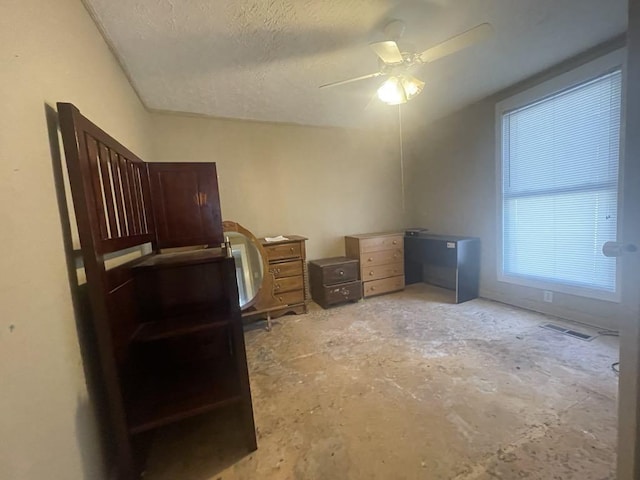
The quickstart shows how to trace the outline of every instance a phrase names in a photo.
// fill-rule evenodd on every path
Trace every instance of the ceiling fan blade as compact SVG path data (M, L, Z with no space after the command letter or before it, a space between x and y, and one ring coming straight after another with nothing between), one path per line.
M428 63L461 50L486 39L493 34L493 27L488 23L483 23L463 33L453 37L433 47L426 50L419 55L419 60L424 63Z
M403 62L403 58L401 53L396 42L394 41L383 41L370 44L371 48L385 64L397 64Z
M320 89L325 88L333 87L345 84L362 80L370 78L379 77L377 76L385 75L381 72L378 72L366 75L358 77L331 83L322 85L319 87Z

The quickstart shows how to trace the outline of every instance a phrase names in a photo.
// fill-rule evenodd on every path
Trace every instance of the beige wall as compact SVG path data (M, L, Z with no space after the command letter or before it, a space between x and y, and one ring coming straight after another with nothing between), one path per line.
M308 259L345 254L343 235L400 228L404 225L403 216L398 130L366 130L310 127L162 114L152 114L155 147L153 158L157 161L217 161L223 219L236 221L258 236L297 234L308 237Z
M63 229L57 200L53 160L60 152L51 153L45 105L55 108L56 101L68 101L77 105L82 112L142 156L149 155L148 116L79 0L2 0L0 11L0 90L3 104L0 120L0 242L3 252L0 258L0 449L0 478L9 480L64 479L101 479L102 473L93 409L88 399L75 321L65 253Z
M78 242L75 229L65 228L57 199L59 179L54 166L61 156L56 129L55 102L73 102L84 114L144 159L218 162L223 213L261 235L295 233L309 236L309 258L343 253L342 235L403 226L397 132L369 132L357 130L305 127L174 116L147 113L79 0L4 0L0 17L0 89L3 93L3 114L0 118L0 242L4 252L0 260L0 376L2 392L0 399L0 478L27 480L48 478L100 480L103 468L93 404L88 396L69 280L76 272L68 267L65 249Z
M527 81L520 85L470 106L433 124L410 130L405 151L407 159L407 176L410 180L407 189L408 218L410 223L428 228L434 232L481 237L482 245L480 294L484 297L577 321L608 328L617 328L621 308L619 304L554 292L552 304L542 302L543 290L497 282L497 230L495 105L498 100L621 46L620 41L616 40Z

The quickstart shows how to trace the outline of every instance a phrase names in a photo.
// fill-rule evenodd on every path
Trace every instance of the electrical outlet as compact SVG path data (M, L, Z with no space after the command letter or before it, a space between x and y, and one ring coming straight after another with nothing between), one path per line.
M551 291L544 291L543 294L543 301L548 303L552 303L553 301L553 292Z

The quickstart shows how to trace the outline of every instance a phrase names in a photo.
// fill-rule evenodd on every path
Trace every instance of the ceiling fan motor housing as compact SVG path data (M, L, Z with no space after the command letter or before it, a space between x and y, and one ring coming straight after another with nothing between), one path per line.
M406 26L405 23L401 20L394 19L385 25L384 30L385 40L394 40L396 41L402 37L405 31Z

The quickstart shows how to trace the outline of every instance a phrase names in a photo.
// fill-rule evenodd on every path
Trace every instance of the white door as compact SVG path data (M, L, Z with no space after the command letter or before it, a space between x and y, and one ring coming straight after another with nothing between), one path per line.
M619 260L622 271L622 295L623 313L620 322L621 339L619 391L618 476L618 480L640 480L640 416L638 412L640 403L640 253L623 253ZM622 212L622 238L619 239L621 246L628 244L640 246L640 1L629 0L628 54L626 92L626 134L625 151L622 163L622 179L621 184L623 193Z

